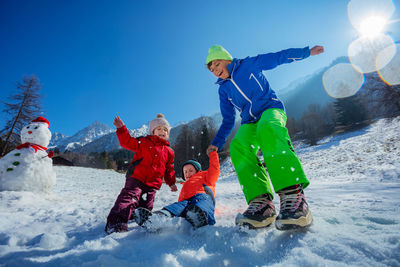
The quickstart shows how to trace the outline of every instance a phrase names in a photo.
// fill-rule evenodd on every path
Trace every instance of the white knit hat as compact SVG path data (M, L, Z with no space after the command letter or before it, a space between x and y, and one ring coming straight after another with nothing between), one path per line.
M150 120L149 126L149 130L150 134L153 134L154 129L160 126L163 126L167 128L169 133L171 127L167 120L166 120L164 115L162 113L158 113L156 117L156 118L151 121Z

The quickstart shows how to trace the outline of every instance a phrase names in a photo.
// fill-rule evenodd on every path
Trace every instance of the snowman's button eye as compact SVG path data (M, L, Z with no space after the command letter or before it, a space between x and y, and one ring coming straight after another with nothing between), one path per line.
M30 126L25 127L28 129L29 129Z
M37 129L39 127L37 126L33 129Z

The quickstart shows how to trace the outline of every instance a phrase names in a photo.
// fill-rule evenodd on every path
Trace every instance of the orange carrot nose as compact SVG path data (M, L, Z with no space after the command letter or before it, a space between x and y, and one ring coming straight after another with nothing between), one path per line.
M32 131L28 131L28 134L32 134Z

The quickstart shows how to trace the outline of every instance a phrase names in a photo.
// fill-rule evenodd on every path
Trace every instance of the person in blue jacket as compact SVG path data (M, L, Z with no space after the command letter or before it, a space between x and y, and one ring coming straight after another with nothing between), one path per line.
M241 125L230 145L230 153L232 161L244 194L249 205L246 211L236 217L236 223L240 225L247 225L252 228L266 227L274 222L277 229L284 230L309 226L312 222L312 217L303 191L309 184L301 164L294 150L286 126L287 117L285 113L284 106L270 86L262 71L274 68L281 64L295 62L324 52L324 48L320 46L287 49L279 52L263 54L253 57L247 57L243 59L234 58L221 45L215 45L210 48L206 61L207 68L218 78L220 106L223 121L216 135L206 153L220 149L224 146L227 137L234 128L236 109L240 112L241 120ZM273 203L273 190L280 195L280 209L278 217ZM256 155L261 148L267 171Z

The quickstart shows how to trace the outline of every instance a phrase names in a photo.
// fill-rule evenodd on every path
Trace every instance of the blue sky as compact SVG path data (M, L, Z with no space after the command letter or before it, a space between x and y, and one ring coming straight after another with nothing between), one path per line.
M208 49L211 45L221 44L235 57L245 57L295 47L313 46L319 44L325 47L326 53L294 64L284 65L266 73L271 85L277 92L293 81L328 65L337 57L346 55L348 46L357 36L356 30L352 27L347 15L347 1L333 0L313 0L303 1L293 0L235 1L166 1L158 0L136 1L132 0L112 1L89 0L81 1L43 1L0 0L0 96L2 101L15 91L15 83L25 75L34 74L41 80L44 116L50 121L50 131L71 135L97 120L112 126L113 117L119 114L129 128L136 128L154 118L157 113L162 112L172 125L204 115L209 115L219 112L219 105L216 80L204 65ZM8 118L5 113L0 113L0 127L4 127L5 122ZM399 0L394 4L399 8ZM398 9L396 15L400 18Z

